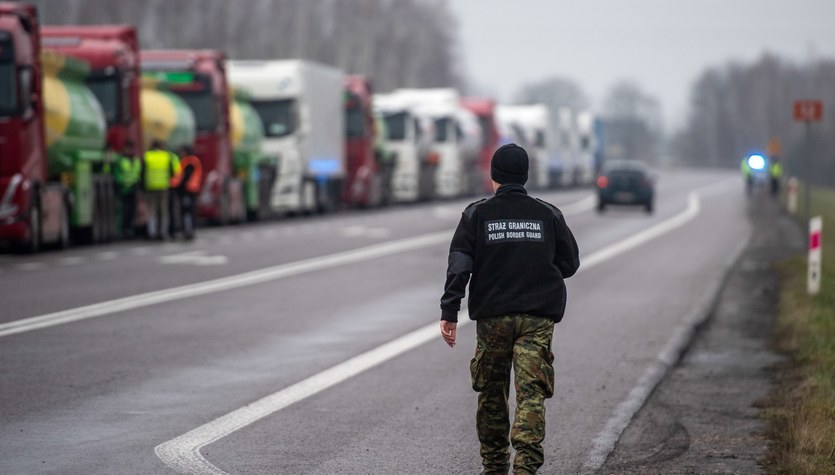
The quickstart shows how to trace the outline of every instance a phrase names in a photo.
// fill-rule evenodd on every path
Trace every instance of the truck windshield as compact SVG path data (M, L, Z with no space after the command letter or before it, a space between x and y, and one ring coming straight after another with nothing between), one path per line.
M99 102L105 115L106 121L108 125L116 124L121 122L121 113L120 109L121 99L120 83L117 76L103 76L101 77L93 77L88 80L87 84Z
M217 122L216 108L214 106L214 99L210 90L196 91L176 91L175 89L176 94L185 101L194 114L197 131L204 132L210 132L216 130Z
M450 123L451 122L449 118L440 118L435 120L434 127L435 125L435 141L441 143L448 142L448 131Z
M210 76L205 74L195 74L193 75L186 73L186 80L172 80L170 84L171 91L181 98L187 104L194 114L196 128L198 132L212 132L217 130L220 114L220 109L217 104L215 96L212 93L212 80Z
M384 119L387 132L387 139L393 141L401 141L406 139L407 124L410 124L408 113L403 112L386 115Z
M18 102L16 68L14 62L4 61L0 61L0 116L10 116L19 111Z
M365 118L362 108L357 106L352 107L350 106L346 108L346 137L351 138L360 138L365 136Z
M295 132L296 128L295 99L283 99L276 100L252 101L252 105L260 117L264 127L264 134L268 137L281 137L289 135Z

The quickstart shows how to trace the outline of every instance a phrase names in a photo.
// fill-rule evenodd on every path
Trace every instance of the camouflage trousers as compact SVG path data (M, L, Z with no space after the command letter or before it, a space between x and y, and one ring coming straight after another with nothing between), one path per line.
M535 473L545 460L542 445L545 433L545 400L553 395L554 376L551 346L554 323L551 319L519 314L477 320L477 346L475 355L470 364L473 389L478 392L477 431L480 443L483 467L487 473L508 473L510 459L508 432L516 455L513 466L515 474ZM511 366L515 375L516 409L511 431L508 403Z

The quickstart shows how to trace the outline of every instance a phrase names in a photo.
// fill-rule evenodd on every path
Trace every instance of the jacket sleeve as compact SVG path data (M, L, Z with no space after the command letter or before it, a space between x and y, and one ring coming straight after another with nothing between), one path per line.
M572 277L579 268L580 264L578 247L575 239L571 231L568 227L561 212L555 213L556 221L556 246L555 263L564 278Z
M466 214L463 214L453 237L450 248L444 293L441 299L441 320L457 322L462 299L464 298L467 285L473 269L473 260L475 248L475 234L471 217Z

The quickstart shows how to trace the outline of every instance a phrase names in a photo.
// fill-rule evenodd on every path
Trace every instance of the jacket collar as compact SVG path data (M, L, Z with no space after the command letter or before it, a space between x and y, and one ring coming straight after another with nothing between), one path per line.
M527 195L527 191L525 190L524 185L519 184L515 183L507 183L500 186L496 192L496 196L500 195L509 194L518 194Z

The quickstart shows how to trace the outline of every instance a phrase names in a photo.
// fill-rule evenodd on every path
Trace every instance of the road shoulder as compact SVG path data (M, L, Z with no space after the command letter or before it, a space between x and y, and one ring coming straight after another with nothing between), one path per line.
M623 474L762 473L760 463L768 449L767 422L760 416L759 401L767 397L774 384L773 365L782 359L772 348L774 324L779 290L779 276L773 267L774 263L803 248L803 238L798 228L770 199L760 196L749 202L748 213L754 232L748 247L731 270L714 310L680 361L659 385L626 429L599 473Z

